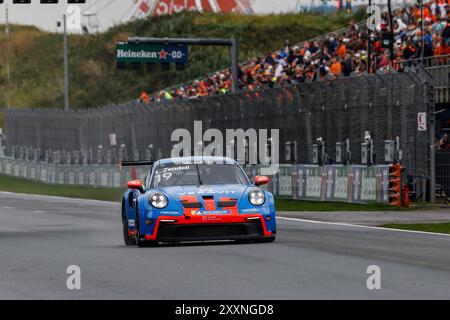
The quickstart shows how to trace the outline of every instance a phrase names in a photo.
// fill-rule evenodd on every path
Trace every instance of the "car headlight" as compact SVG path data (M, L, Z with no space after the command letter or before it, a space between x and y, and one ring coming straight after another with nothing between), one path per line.
M249 200L251 204L258 206L262 205L265 201L265 197L264 193L260 190L256 190L258 189L251 191L249 194Z
M167 197L161 193L153 193L150 197L150 202L152 206L158 209L161 209L167 206L168 202Z

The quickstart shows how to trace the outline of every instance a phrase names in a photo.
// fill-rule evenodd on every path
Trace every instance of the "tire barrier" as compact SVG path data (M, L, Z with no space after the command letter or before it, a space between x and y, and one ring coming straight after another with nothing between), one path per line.
M390 205L399 207L402 205L401 194L401 165L398 163L392 164L394 165L389 166L389 203Z

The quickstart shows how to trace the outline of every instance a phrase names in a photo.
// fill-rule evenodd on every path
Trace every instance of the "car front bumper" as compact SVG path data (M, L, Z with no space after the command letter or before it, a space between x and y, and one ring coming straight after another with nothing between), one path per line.
M196 241L219 240L242 240L261 239L273 236L272 232L267 230L266 223L267 216L253 214L249 215L237 214L239 215L205 215L176 217L170 216L161 216L156 220L153 234L145 234L145 239L151 241L159 241L163 242L178 241Z

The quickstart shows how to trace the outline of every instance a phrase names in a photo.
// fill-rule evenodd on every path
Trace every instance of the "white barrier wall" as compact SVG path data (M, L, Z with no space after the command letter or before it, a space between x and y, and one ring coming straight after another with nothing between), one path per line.
M119 170L119 166L105 165L61 165L5 158L0 158L0 174L22 178L52 184L79 185L102 187L120 187L124 185L121 180L121 176Z
M325 201L337 201L361 203L370 202L388 203L389 165L368 166L354 165L350 166L336 165L328 165L321 167L314 165L281 165L278 174L271 176L269 184L265 187L277 196L282 196L295 199ZM18 177L51 184L80 185L98 187L118 188L126 186L127 181L134 179L145 180L149 167L124 167L121 172L119 165L73 165L53 164L6 158L0 158L0 174ZM255 177L261 171L261 167L255 166L245 168L249 177Z

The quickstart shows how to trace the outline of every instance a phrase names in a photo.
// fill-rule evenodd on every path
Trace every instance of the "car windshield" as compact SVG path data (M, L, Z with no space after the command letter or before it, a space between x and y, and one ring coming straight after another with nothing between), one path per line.
M173 164L162 165L157 167L154 172L150 186L153 188L175 186L202 185L240 184L244 185L249 183L248 178L237 164L207 164L203 163L177 164Z

